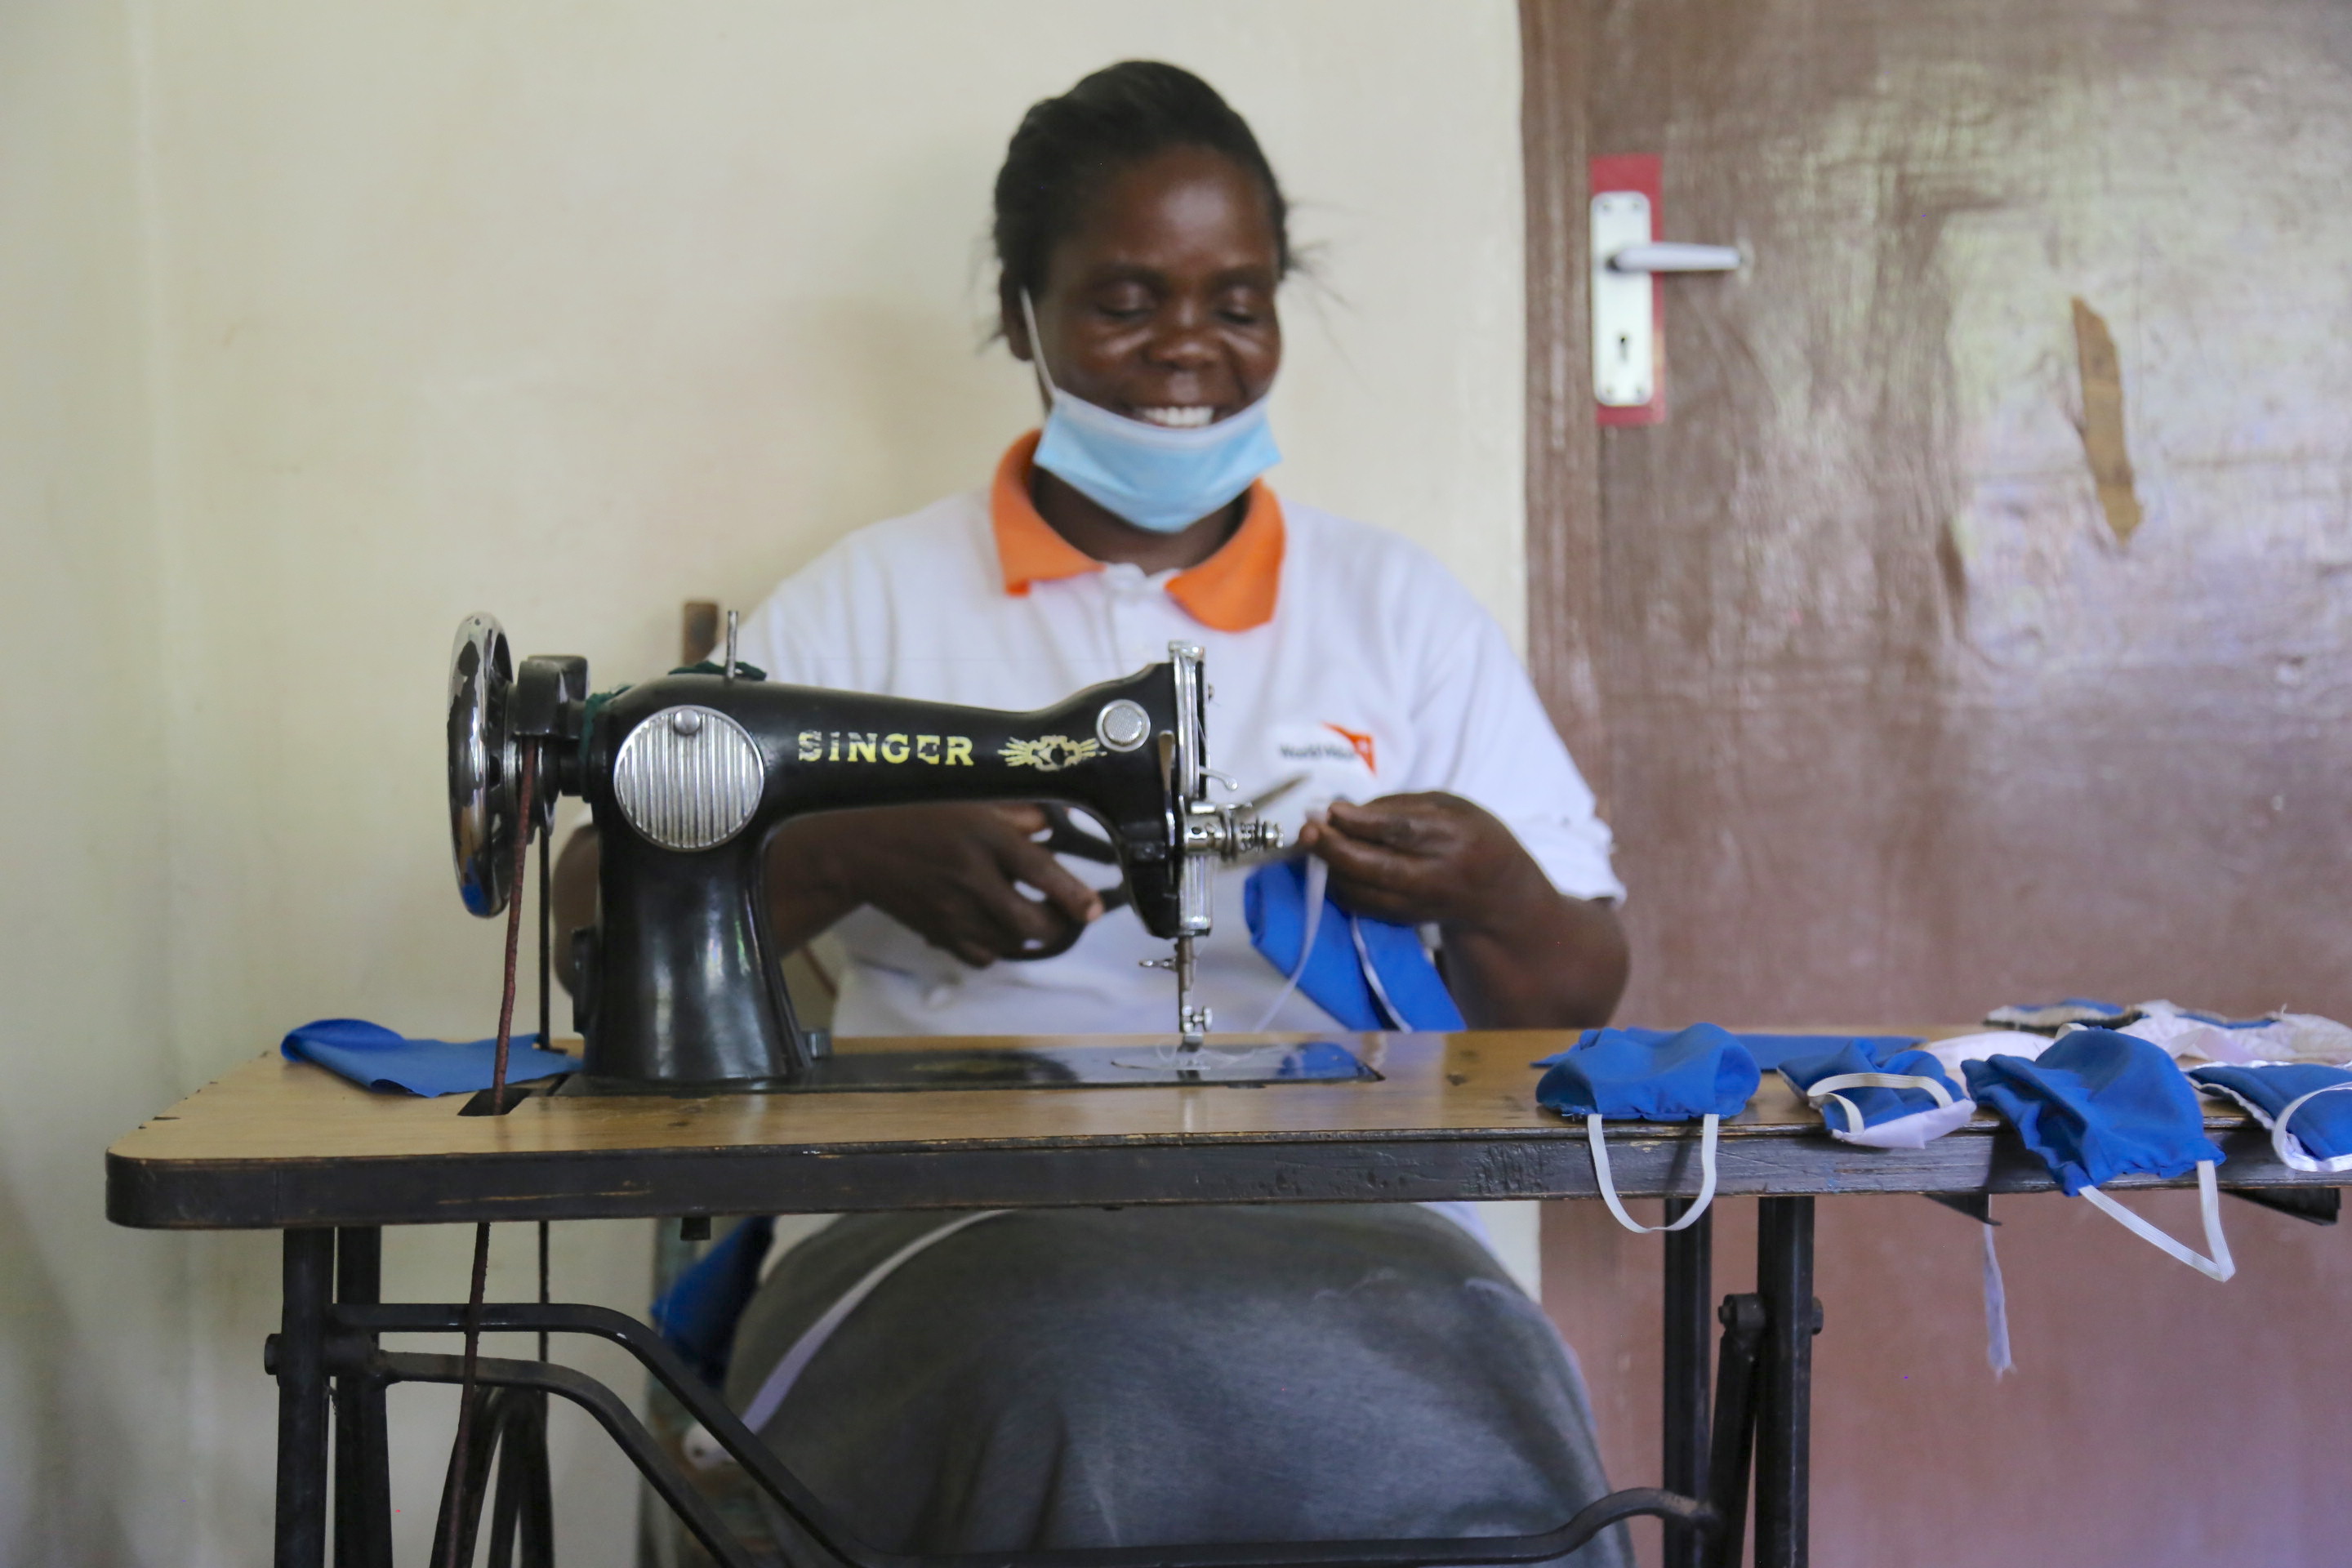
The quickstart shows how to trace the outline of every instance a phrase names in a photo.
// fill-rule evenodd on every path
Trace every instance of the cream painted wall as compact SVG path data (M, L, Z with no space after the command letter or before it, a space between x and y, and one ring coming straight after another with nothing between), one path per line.
M1202 70L1252 119L1290 188L1320 277L1289 291L1291 360L1276 398L1285 491L1410 533L1442 555L1516 633L1521 622L1521 289L1516 11L1507 0L927 0L539 3L22 0L0 10L0 233L41 240L0 246L0 491L11 560L0 597L14 670L6 769L5 1016L13 1092L1 1102L0 1563L249 1561L267 1533L273 1394L257 1364L277 1289L270 1238L133 1236L98 1219L98 1150L111 1134L310 1016L358 1013L421 1032L478 1028L496 1005L497 933L459 912L443 847L438 713L447 637L463 612L494 610L525 650L584 652L604 681L666 664L684 597L748 604L842 531L977 483L1034 407L1024 375L983 342L987 184L1020 110L1109 59L1158 55ZM625 1562L634 1496L601 1444L569 1430L558 1459L568 1563ZM556 1281L564 1295L642 1306L644 1226L562 1228ZM447 1406L405 1391L395 1397L404 1560L419 1552ZM463 1234L409 1230L389 1239L391 1289L443 1296L462 1289ZM521 1289L526 1235L501 1235L501 1289ZM63 1370L63 1351L94 1342L119 1359L100 1373Z
M103 1217L100 1150L116 1133L183 1086L169 1028L163 888L166 783L147 394L142 374L137 95L121 15L114 7L0 6L0 1561L5 1563L173 1562L190 1513L189 1323L183 1310L197 1255L181 1239L110 1230Z

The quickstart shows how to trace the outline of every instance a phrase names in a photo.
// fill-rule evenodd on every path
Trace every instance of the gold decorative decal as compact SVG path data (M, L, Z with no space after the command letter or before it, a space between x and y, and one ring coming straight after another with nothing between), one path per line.
M802 762L839 761L898 764L911 761L930 765L973 765L972 742L969 737L876 732L807 731L797 735L797 759Z
M1000 753L1003 761L1013 767L1034 767L1045 772L1055 772L1100 755L1101 743L1095 739L1076 740L1056 734L1031 740L1014 739L1008 742Z

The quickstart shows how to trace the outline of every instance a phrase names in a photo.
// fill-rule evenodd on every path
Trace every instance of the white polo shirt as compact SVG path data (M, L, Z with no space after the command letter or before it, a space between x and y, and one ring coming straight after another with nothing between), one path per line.
M1586 899L1622 897L1593 799L1497 626L1444 568L1420 548L1380 530L1276 499L1260 482L1242 526L1214 557L1190 570L1148 575L1132 564L1095 563L1055 533L1028 500L1034 431L1007 451L992 487L856 531L785 583L743 624L739 655L776 680L1016 710L1039 707L1164 658L1171 640L1204 647L1210 757L1249 796L1297 773L1307 779L1265 813L1294 836L1310 811L1335 800L1439 790L1474 800L1507 824L1562 892ZM1126 908L1108 913L1056 958L971 968L869 906L835 928L848 961L834 1023L841 1035L1158 1032L1174 1027L1173 981L1139 963L1169 952ZM1283 977L1249 945L1239 871L1218 874L1213 932L1200 944L1200 988L1221 1030L1254 1028L1282 990ZM1268 1026L1307 1031L1332 1026L1321 1008L1294 994ZM1074 859L1070 868L1097 886L1116 881L1115 868Z

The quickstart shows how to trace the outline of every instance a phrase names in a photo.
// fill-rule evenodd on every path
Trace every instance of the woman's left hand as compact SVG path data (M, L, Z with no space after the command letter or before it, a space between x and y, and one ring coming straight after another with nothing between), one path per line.
M1330 890L1343 907L1375 919L1442 929L1446 980L1465 1016L1474 1025L1491 1027L1572 1027L1605 1023L1624 984L1628 958L1612 907L1560 894L1504 823L1470 801L1441 792L1388 796L1366 805L1335 803L1324 821L1307 824L1298 841L1330 866Z
M1345 908L1374 918L1403 924L1477 925L1500 916L1535 892L1549 894L1550 885L1506 826L1484 809L1459 796L1437 792L1388 796L1367 805L1341 802L1331 805L1325 821L1307 823L1298 841L1330 866L1330 888Z

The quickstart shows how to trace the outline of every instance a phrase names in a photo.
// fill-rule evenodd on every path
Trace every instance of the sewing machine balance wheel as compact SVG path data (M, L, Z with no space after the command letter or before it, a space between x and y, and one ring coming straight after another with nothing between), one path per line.
M452 647L446 725L448 787L453 851L459 892L469 912L485 919L504 912L512 891L515 837L520 819L520 752L509 722L514 668L507 637L495 616L476 613L460 621Z

